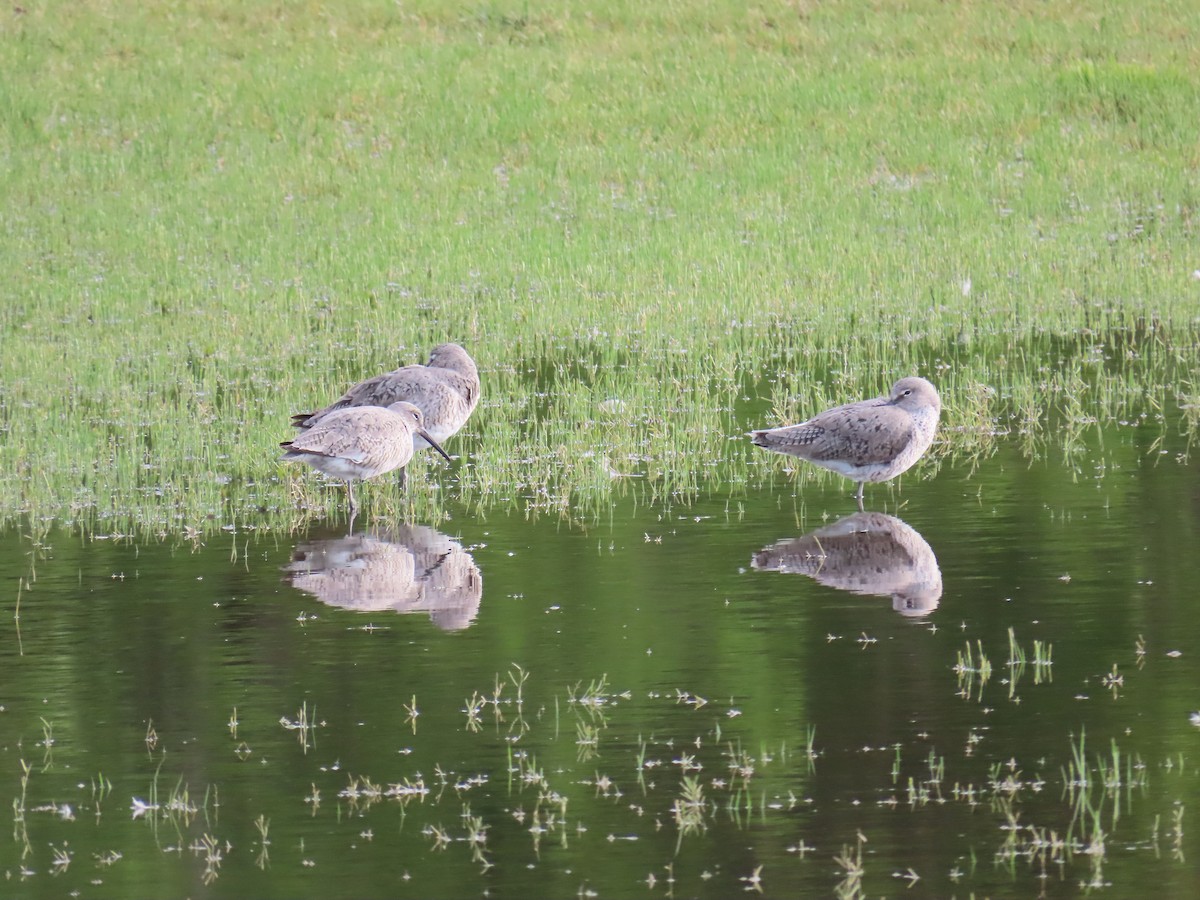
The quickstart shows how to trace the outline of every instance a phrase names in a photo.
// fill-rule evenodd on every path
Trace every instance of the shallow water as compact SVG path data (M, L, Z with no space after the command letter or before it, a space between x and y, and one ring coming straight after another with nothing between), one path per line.
M1031 462L1009 442L977 466L949 461L866 492L870 518L842 521L854 511L849 482L775 480L774 491L730 490L668 513L621 500L601 522L571 522L501 513L405 526L360 521L354 537L335 523L301 535L234 530L164 542L3 534L4 617L0 620L0 804L12 814L12 839L0 842L6 897L288 896L471 897L820 895L1077 896L1092 884L1105 896L1197 895L1199 730L1190 720L1200 682L1200 468L1160 430L1112 426L1065 452ZM1048 648L1051 665L1035 664L1035 641ZM1071 770L1082 742L1083 776Z

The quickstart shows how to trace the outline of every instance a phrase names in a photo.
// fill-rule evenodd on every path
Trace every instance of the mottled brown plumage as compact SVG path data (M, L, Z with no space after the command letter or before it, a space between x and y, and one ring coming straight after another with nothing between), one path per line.
M940 399L934 386L922 377L907 377L895 382L888 396L844 405L827 410L800 424L750 432L753 443L772 451L795 456L836 472L859 483L856 498L861 509L864 483L885 481L907 470L924 454L932 442L940 413Z

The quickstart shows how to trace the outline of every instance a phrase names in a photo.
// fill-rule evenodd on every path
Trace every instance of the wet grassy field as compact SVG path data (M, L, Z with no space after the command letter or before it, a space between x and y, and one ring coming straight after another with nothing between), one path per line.
M991 453L996 432L1020 432L1031 453L1065 451L1094 423L1179 411L1190 434L1198 419L1197 96L1196 10L1189 4L1014 4L999 8L916 2L871 8L797 3L604 4L602 8L559 3L143 4L97 1L68 12L36 2L3 13L1 242L0 512L7 520L60 521L92 531L171 533L250 521L288 527L299 508L323 518L342 498L276 462L288 414L334 397L355 379L423 358L433 344L452 338L468 346L484 370L484 404L452 448L465 461L401 502L393 492L364 491L377 512L439 516L441 489L473 506L598 511L623 490L660 504L725 483L768 483L785 463L756 459L737 436L848 399L879 394L898 374L923 373L940 386L946 406L939 455Z

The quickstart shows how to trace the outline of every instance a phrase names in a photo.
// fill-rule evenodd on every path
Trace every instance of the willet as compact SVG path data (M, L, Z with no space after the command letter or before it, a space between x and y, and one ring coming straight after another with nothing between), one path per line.
M888 396L844 405L827 410L800 424L750 432L753 443L773 451L795 456L836 472L859 483L856 498L859 508L863 506L864 483L888 480L910 468L927 450L933 439L941 408L939 395L931 383L921 377L905 377L896 382Z
M351 515L358 509L353 492L353 480L370 478L407 465L414 455L415 438L419 435L447 459L451 458L426 430L421 410L409 402L400 401L386 407L359 406L336 410L292 440L279 444L285 451L282 460L303 462L323 473L346 480Z
M425 365L410 365L367 379L352 386L341 398L316 412L292 415L292 424L301 429L312 428L339 410L363 406L386 407L399 401L406 401L418 407L423 413L425 427L435 442L444 442L461 429L476 407L479 399L480 381L476 364L464 348L454 343L446 343L435 347ZM419 434L414 437L414 446L418 451L431 445Z

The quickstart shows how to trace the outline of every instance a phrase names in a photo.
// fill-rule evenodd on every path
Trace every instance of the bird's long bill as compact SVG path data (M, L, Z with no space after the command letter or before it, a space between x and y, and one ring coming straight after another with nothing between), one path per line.
M425 440L429 443L429 445L442 455L447 461L452 461L451 457L424 429L420 429L417 433Z

